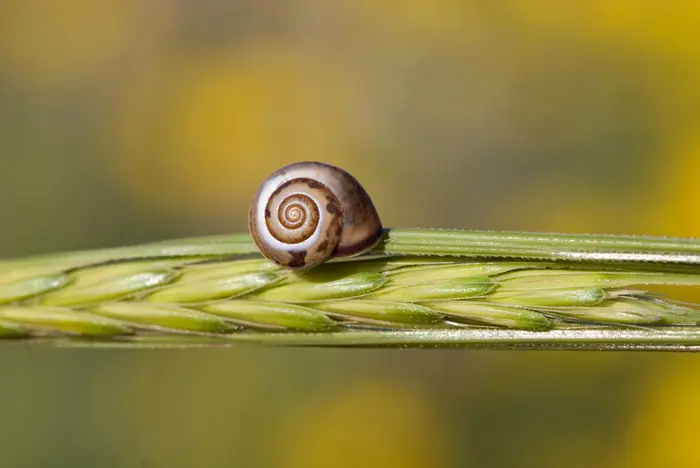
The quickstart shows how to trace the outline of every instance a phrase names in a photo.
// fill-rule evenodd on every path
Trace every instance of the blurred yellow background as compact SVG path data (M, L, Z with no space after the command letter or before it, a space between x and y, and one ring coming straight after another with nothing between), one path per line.
M462 228L700 236L700 3L695 1L593 0L587 2L414 0L189 1L185 0L2 0L0 13L0 257L118 245L165 238L245 231L247 206L259 181L283 164L304 159L324 160L353 172L371 194L387 226ZM275 349L243 347L226 350L132 351L44 349L20 345L0 351L0 466L17 467L187 467L191 466L370 467L700 467L700 447L694 439L700 357L664 354Z

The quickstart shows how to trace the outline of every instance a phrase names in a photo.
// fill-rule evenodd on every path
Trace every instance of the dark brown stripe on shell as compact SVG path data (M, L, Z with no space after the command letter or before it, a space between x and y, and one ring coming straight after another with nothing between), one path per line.
M325 188L325 186L321 183L315 180L311 179L303 179L310 188L319 190Z
M319 244L316 250L318 252L324 252L327 250L328 246L328 240L326 239Z
M378 243L382 236L384 231L380 228L374 235L354 244L342 247L338 246L334 254L339 257L353 255L357 254L359 252L363 252L372 248Z

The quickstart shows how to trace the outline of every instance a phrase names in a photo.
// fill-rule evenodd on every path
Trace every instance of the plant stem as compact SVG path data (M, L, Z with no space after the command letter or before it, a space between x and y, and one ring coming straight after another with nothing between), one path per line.
M462 257L518 259L563 260L593 263L661 263L685 265L700 265L700 239L665 238L646 236L634 236L478 231L438 229L386 229L383 238L372 253L391 255L441 255ZM160 257L187 257L247 254L257 254L258 250L247 234L235 234L170 240L139 245L59 254L27 258L26 262L43 261L51 259L82 264L126 259ZM4 265L0 261L0 272Z

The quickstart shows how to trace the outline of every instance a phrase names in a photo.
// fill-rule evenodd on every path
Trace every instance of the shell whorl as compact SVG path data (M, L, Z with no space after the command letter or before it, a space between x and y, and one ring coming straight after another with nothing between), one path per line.
M356 179L342 169L320 162L301 162L286 166L276 171L263 181L255 195L249 211L249 228L253 239L262 253L268 258L285 267L295 269L308 268L326 260L332 256L352 256L368 251L379 241L382 233L382 225L372 201Z

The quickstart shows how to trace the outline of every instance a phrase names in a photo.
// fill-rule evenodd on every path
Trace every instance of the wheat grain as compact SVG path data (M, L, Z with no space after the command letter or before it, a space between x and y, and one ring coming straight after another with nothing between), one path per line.
M540 241L494 233L495 242L517 242L521 252L511 257L507 247L495 258L482 258L482 247L467 253L469 233L432 231L423 237L415 237L415 231L400 231L393 237L389 236L373 254L360 258L330 262L302 274L286 271L261 258L246 258L253 254L245 238L239 236L163 242L132 247L72 253L0 262L0 339L88 339L116 343L171 343L175 337L188 344L253 340L273 343L350 345L431 344L491 345L516 344L550 347L560 344L553 336L572 346L651 346L645 339L670 349L700 345L700 310L649 294L646 285L700 286L700 268L692 260L700 249L698 241L645 238L577 238L557 243L614 253L612 249L654 255L658 261L556 261L552 255L543 255L546 236ZM385 254L392 241L409 252ZM540 252L538 259L524 259L523 250ZM448 247L457 254L436 256ZM416 249L431 254L423 257L412 254ZM596 339L585 340L594 331Z

